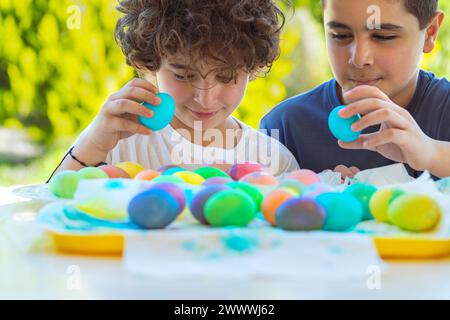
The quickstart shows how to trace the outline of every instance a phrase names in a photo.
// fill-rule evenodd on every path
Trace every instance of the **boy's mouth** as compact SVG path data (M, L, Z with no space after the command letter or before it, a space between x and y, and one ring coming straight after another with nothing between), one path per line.
M206 120L211 118L215 116L218 112L219 111L207 112L201 112L195 111L191 109L189 109L194 116L195 117L201 120Z
M383 78L360 78L362 79L356 78L352 78L348 79L355 85L353 86L361 86L363 85L374 86Z

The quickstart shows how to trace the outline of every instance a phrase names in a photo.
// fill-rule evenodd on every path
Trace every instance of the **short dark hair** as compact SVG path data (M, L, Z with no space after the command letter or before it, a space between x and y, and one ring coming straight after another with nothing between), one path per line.
M408 12L414 15L419 20L420 29L424 29L428 24L438 9L438 0L402 0ZM327 0L322 0L322 5L324 8Z
M180 54L188 58L190 66L203 59L208 59L220 67L228 68L235 75L237 70L244 69L253 75L259 71L270 68L273 62L279 56L279 44L280 32L285 22L285 16L273 0L203 0L199 1L185 0L121 0L116 9L123 14L116 24L115 37L126 57L127 64L139 70L144 69L152 71L159 71L162 58L176 56Z

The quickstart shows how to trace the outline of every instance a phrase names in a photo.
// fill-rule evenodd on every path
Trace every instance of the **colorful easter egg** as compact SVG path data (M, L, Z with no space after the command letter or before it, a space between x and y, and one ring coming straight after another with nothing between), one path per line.
M192 185L200 185L206 180L201 176L199 175L194 172L188 171L181 171L174 173L173 176L180 178L186 183Z
M337 107L333 109L329 116L328 121L329 128L331 132L335 138L344 142L352 142L358 139L361 133L360 131L355 132L350 127L362 117L359 115L355 115L349 118L341 118L338 113L347 106L343 105Z
M260 210L261 204L263 200L263 195L260 190L256 187L248 183L244 182L243 182L234 181L227 184L230 188L237 190L240 190L244 192L251 197L255 204L258 212Z
M203 177L205 180L214 177L219 177L230 178L230 177L227 173L222 170L218 168L212 167L202 167L192 171Z
M206 220L204 208L206 203L210 197L221 191L231 189L225 185L212 185L207 187L206 187L201 190L194 195L191 202L189 207L192 214L200 223L208 225L210 223Z
M138 180L151 181L157 177L158 177L162 174L159 172L151 169L147 169L140 172L135 176L135 179Z
M388 218L393 224L406 231L419 232L424 232L433 229L439 222L442 214L441 209L437 202L432 198L426 195L410 194L406 194L398 197L392 202L388 209Z
M136 163L132 162L123 162L115 164L115 166L122 169L128 173L131 178L133 178L139 173L144 170L144 167Z
M175 102L173 98L169 94L161 92L155 95L161 99L161 103L157 106L152 105L146 102L142 103L145 107L153 111L154 115L151 117L138 116L139 121L140 123L153 131L158 131L164 128L169 124L173 117L175 113Z
M187 169L180 167L175 166L175 167L168 168L161 174L164 175L172 175L178 172L188 171Z
M180 168L179 166L173 165L162 165L164 166L160 166L156 171L160 172L162 174L167 170L173 168Z
M264 170L263 166L261 164L254 162L243 162L245 163L236 164L232 165L229 169L227 173L232 179L236 181L240 180L244 176L254 172L260 172Z
M325 193L320 195L316 198L317 202L325 209L326 219L322 230L331 231L345 231L356 226L362 220L363 212L361 204L352 195L344 193Z
M294 179L285 179L281 181L278 187L281 188L286 188L292 190L296 192L298 196L302 195L306 187L304 184Z
M226 184L233 181L231 178L221 177L212 177L205 180L202 185L204 186L215 185L219 185Z
M183 211L186 205L186 197L184 192L176 183L166 182L159 182L161 183L156 183L152 185L151 186L148 190L158 189L160 190L164 190L168 192L174 196L177 200L180 210L180 212Z
M170 193L161 189L151 189L141 193L132 198L128 206L128 215L131 222L144 229L157 229L164 228L174 221L178 215L180 211L177 199Z
M250 196L248 196L245 192L238 190L224 190L214 195L207 200L204 211L206 220L213 226L221 227L232 226L245 227L255 218L257 211L256 205Z
M261 208L262 213L265 218L272 226L276 226L276 211L283 203L292 198L295 197L295 194L287 189L276 189L269 193L264 199L262 203Z
M176 176L172 175L162 175L153 179L152 182L156 183L163 182L180 183L184 183L184 180Z
M63 171L56 174L50 181L48 186L53 195L57 197L62 198L72 199L77 189L80 178L78 172L67 170L68 171Z
M337 191L332 186L324 183L318 182L320 183L315 183L306 187L304 190L302 195L307 196L313 198L315 198L321 194L326 193L331 193Z
M380 222L389 222L388 211L389 205L398 197L404 194L405 192L401 190L393 188L384 188L386 189L381 189L375 192L372 196L369 202L369 207L373 217Z
M79 170L78 173L80 180L97 179L107 179L109 178L108 174L104 171L97 167L87 167Z
M255 185L276 186L279 184L278 180L272 175L270 173L264 172L253 172L242 177L239 181L242 182L246 182Z
M312 185L312 184L320 182L320 178L314 171L306 169L301 169L292 172L288 174L286 178L289 179L293 179L302 183L306 186Z
M363 210L363 220L372 220L373 218L369 205L371 199L377 190L377 188L371 185L365 184L354 184L346 188L345 192L351 194L359 201L362 206Z
M276 224L284 230L292 230L303 231L320 230L324 225L326 217L325 210L316 200L306 197L300 197L298 198L293 198L286 201L280 205L276 212Z
M124 170L113 165L101 165L103 166L99 166L98 168L105 172L109 177L110 178L122 178L129 179L130 177L130 175Z

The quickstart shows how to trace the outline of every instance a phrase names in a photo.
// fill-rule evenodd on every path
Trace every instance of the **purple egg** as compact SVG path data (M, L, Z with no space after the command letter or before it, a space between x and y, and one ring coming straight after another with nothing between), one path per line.
M151 186L148 190L152 190L156 189L160 190L164 190L168 192L174 196L178 203L180 209L180 213L183 211L186 205L186 196L184 192L177 184L169 182L159 182L161 183L156 183Z
M204 186L217 185L223 185L232 181L234 181L230 178L224 177L212 177L205 180L202 185Z
M173 165L164 165L160 167L155 171L161 172L159 173L163 173L169 169L176 168L180 168L179 166Z
M325 211L323 207L316 202L313 198L303 197L289 199L276 210L276 224L284 230L297 230L301 231L320 230L325 222Z
M195 194L190 204L190 210L193 216L202 224L209 225L209 222L205 219L204 208L207 201L210 197L221 191L232 189L229 186L223 185L216 184L216 185L205 186L205 188Z
M307 197L314 198L315 198L320 195L326 193L335 192L335 190L332 186L325 183L323 183L319 182L311 185L305 188L302 194L303 195Z

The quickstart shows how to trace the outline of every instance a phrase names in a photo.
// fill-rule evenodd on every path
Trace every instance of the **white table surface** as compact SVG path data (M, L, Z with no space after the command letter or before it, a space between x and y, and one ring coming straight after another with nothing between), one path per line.
M138 275L128 272L124 267L120 258L110 257L94 257L59 254L53 251L41 249L26 250L16 241L22 237L11 236L11 232L23 233L23 238L27 237L27 228L8 230L8 226L30 225L36 214L36 204L11 194L12 188L0 188L0 299L180 299L450 299L450 259L419 261L384 261L385 270L380 277L380 289L368 289L366 279L353 279L337 274L331 279L319 279L306 274L294 279L254 279L250 280L193 278L181 279L159 279L155 277ZM73 270L79 271L79 287L72 287Z

